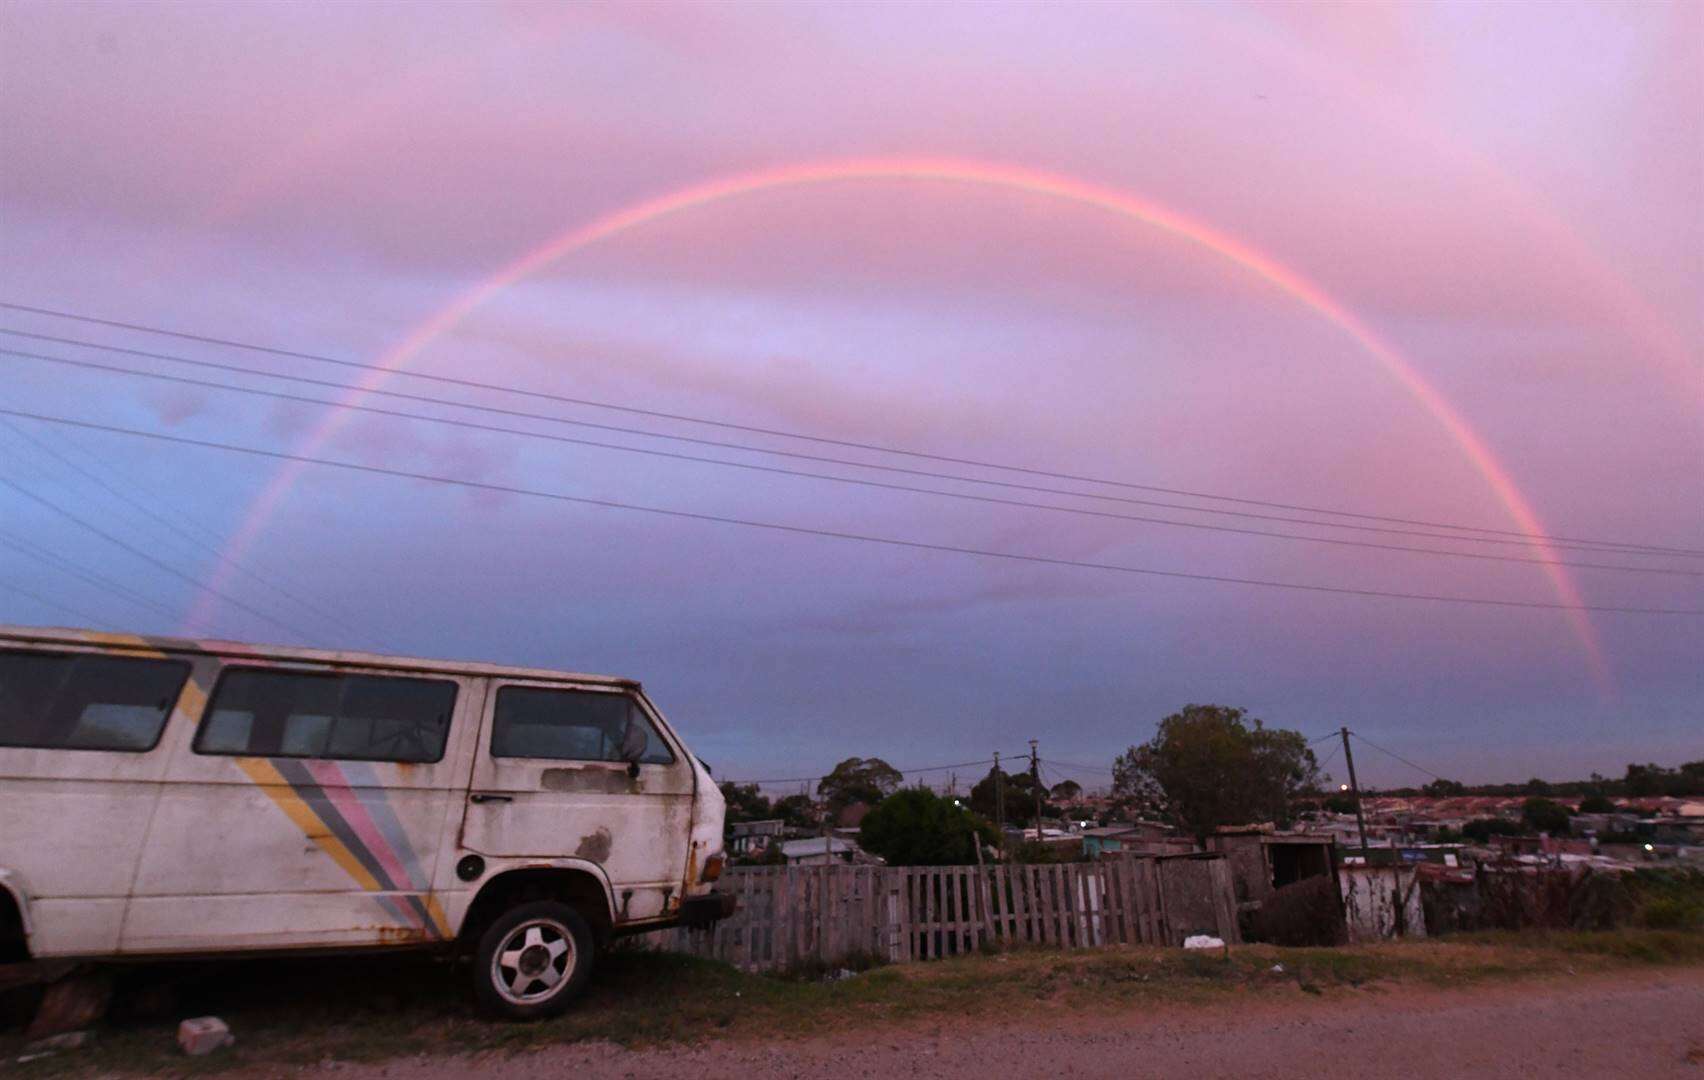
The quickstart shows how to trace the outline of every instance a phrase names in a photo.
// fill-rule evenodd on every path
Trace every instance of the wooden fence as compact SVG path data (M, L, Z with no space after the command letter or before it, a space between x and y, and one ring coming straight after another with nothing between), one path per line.
M737 896L737 913L708 930L673 929L646 935L655 947L723 960L746 970L779 970L814 962L831 965L861 954L899 963L975 952L985 945L1029 944L1067 948L1128 944L1181 944L1186 936L1202 932L1237 942L1236 906L1229 868L1221 856L1177 858L1124 857L1080 864L919 867L829 866L729 868L718 887Z

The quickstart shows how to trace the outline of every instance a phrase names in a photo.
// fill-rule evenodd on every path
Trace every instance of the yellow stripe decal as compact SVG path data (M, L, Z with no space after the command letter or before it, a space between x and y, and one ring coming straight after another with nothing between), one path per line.
M285 779L270 762L259 758L236 758L237 763L244 771L302 831L304 835L329 855L366 891L383 891L383 887L347 847L296 793Z

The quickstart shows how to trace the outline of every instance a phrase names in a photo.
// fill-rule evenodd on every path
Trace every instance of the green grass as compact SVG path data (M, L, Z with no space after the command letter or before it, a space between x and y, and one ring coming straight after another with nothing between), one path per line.
M1130 947L1072 952L1028 949L914 965L878 967L836 982L742 974L725 965L682 956L621 950L605 956L586 996L564 1018L531 1025L500 1024L479 1019L470 1007L466 971L425 957L267 961L210 966L186 975L182 968L131 971L132 984L171 976L181 980L178 1006L159 1018L125 1016L122 1007L86 1048L19 1066L22 1039L15 1031L0 1036L0 1071L25 1078L108 1072L116 1074L204 1074L238 1068L384 1059L419 1054L521 1050L581 1040L605 1040L629 1047L682 1043L710 1038L783 1039L951 1018L998 1018L1041 1002L1077 1012L1114 1011L1134 1005L1166 1003L1212 1008L1258 996L1338 995L1383 985L1468 986L1493 980L1574 975L1659 965L1704 965L1704 935L1678 931L1630 930L1602 933L1467 934L1445 940L1332 949L1243 946L1223 953ZM177 1054L172 1035L177 1018L208 1013L224 1017L237 1036L237 1045L203 1060Z

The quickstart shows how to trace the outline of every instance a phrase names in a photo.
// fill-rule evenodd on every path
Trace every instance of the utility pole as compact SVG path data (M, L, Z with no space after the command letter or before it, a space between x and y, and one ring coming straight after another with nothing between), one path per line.
M1366 858L1368 845L1361 799L1349 739L1350 733L1346 726L1339 728L1349 775L1351 792L1354 804L1362 854Z
M996 823L999 848L1002 858L1004 855L1004 811L1003 788L1003 773L1001 767L999 752L994 752L995 809Z
M1039 772L1039 764L1037 750L1037 740L1031 739L1030 743L1031 749L1031 771L1035 794L1035 814L1037 838L1038 845L1042 839L1042 790Z

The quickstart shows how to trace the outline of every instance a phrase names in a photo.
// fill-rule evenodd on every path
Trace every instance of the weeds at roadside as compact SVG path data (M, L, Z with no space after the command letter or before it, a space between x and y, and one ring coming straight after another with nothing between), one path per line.
M464 1053L516 1053L548 1045L600 1040L631 1047L688 1043L707 1038L784 1039L949 1018L1002 1018L1044 999L1086 1015L1139 1005L1206 1007L1263 993L1327 997L1405 983L1448 988L1506 979L1704 962L1704 935L1677 931L1635 930L1604 933L1551 932L1472 934L1434 941L1345 948L1234 947L1226 954L1143 947L1064 952L1032 947L903 966L868 966L858 977L829 981L803 970L785 977L744 974L724 964L668 953L621 949L605 956L585 998L564 1017L529 1026L488 1022L473 1014L465 989L466 971L425 957L268 961L216 966L184 985L176 1015L219 1014L239 1037L235 1047L206 1059L184 1059L174 1050L171 1021L122 1018L98 1032L88 1048L17 1066L21 1037L0 1034L0 1070L25 1079L94 1073L201 1075L237 1069Z

